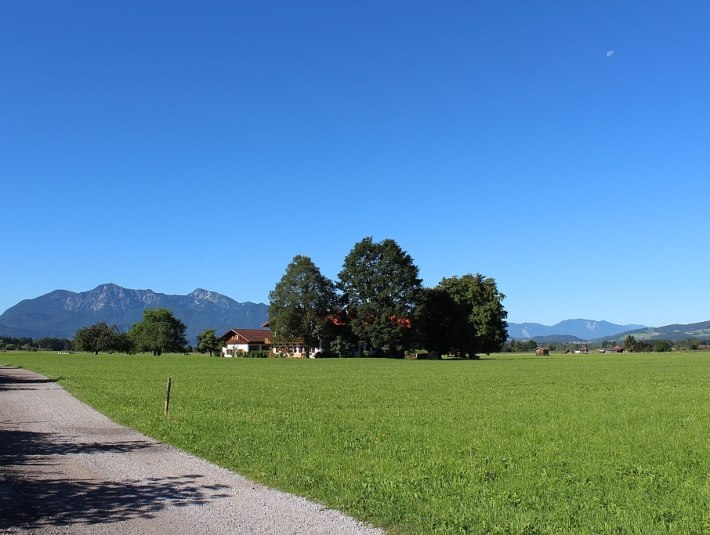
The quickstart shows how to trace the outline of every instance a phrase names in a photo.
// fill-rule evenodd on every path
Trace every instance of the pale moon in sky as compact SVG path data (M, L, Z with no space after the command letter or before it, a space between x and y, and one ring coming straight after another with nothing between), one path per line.
M615 51L613 50L608 50L606 53L607 58L610 58L615 55Z

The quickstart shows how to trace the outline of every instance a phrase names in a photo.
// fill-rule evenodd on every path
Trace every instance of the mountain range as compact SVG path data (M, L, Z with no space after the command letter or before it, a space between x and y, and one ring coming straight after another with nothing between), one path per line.
M509 323L509 337L517 339L533 339L539 343L601 342L607 340L615 340L620 341L631 335L639 341L648 341L665 340L672 341L694 339L708 343L710 339L710 321L688 324L673 324L660 327L649 327L632 325L618 325L603 321L597 321L579 319L564 321L552 326L525 323L519 324Z
M114 284L103 284L92 290L78 293L64 290L57 290L33 299L27 299L8 309L0 317L0 335L38 339L43 337L72 338L79 328L102 322L117 326L120 331L125 332L134 324L142 320L144 309L167 307L186 325L186 336L189 343L194 344L198 333L207 328L216 329L218 337L232 327L256 328L268 320L268 306L262 303L238 302L219 293L198 288L187 295L168 295L148 290L127 289Z
M625 332L624 336L630 335L634 336L637 340L676 340L684 340L690 338L706 341L710 340L710 321L705 321L691 324L673 324L657 328L651 327Z
M207 328L214 328L219 336L232 327L257 328L268 320L268 305L262 303L238 302L219 293L198 288L187 295L169 295L147 290L126 289L115 284L103 284L92 290L78 293L64 290L57 290L33 299L24 300L0 314L0 335L38 339L43 337L72 338L77 329L100 322L115 324L122 331L127 331L133 324L142 320L144 309L164 307L172 310L175 316L185 323L188 342L194 344L198 333ZM632 335L641 340L697 338L703 340L710 340L710 321L685 325L674 324L663 327L649 327L635 324L619 325L608 322L583 319L570 319L548 326L537 323L510 323L508 327L509 337L516 339L533 339L540 343L549 342L598 341Z
M582 341L588 341L616 336L624 332L643 329L647 326L635 324L619 325L608 322L583 319L569 319L558 323L552 326L548 326L536 323L510 323L508 327L509 337L515 339L535 339L540 341L554 337L565 337L569 340L559 340L562 341L571 341L575 339Z

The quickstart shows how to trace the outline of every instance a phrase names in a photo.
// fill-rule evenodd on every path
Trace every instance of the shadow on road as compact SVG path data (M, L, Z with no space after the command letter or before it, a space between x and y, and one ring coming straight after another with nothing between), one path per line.
M18 390L33 389L44 384L50 384L55 383L60 379L50 379L34 375L18 375L14 374L12 375L1 373L4 370L18 370L15 367L6 365L0 365L0 391L5 390Z
M82 442L71 442L49 433L44 433L7 429L8 423L0 422L4 429L0 429L0 466L42 465L53 464L50 456L80 454L88 454L102 452L125 453L154 446L154 443L145 440L123 441L116 443ZM9 425L16 426L17 422Z
M152 442L145 440L110 442L73 442L52 433L33 432L21 429L24 423L2 421L0 425L0 532L11 529L32 530L50 526L67 526L81 524L103 524L141 518L150 519L158 512L168 507L182 507L190 505L205 505L211 501L229 496L226 485L206 485L199 483L203 476L196 474L186 474L169 477L111 481L106 480L67 478L60 474L62 459L74 455L128 454L133 451L157 446ZM0 373L0 389L31 387L30 383L52 382L47 380L6 377Z
M111 523L140 518L150 519L157 512L169 506L201 505L225 495L219 492L224 489L199 484L200 475L183 476L143 481L123 481L119 482L99 481L42 479L19 479L0 482L0 531L12 528L35 529L45 526L65 526L75 524L98 524Z

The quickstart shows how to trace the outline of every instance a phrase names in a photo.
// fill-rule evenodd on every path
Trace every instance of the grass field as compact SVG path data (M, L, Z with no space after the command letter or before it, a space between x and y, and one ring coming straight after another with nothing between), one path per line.
M397 533L710 533L710 354L562 355L541 358L524 355L495 356L477 361L409 361L376 359L288 360L221 359L197 356L112 356L0 353L0 363L19 365L58 379L65 388L116 420L267 484L306 496ZM170 418L162 417L166 377L173 378Z

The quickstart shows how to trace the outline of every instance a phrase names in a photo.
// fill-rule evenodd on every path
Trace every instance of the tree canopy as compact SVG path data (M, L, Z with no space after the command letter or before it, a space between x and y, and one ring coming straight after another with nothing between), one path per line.
M629 335L625 338L624 343L624 349L628 352L633 352L635 351L637 346L637 342L634 336L633 335Z
M425 288L422 293L420 301L414 313L415 320L414 324L417 334L419 343L429 351L439 356L450 353L452 348L452 341L456 334L457 328L461 328L461 315L456 312L458 308L448 292L441 288Z
M174 316L171 310L163 308L145 309L142 321L137 323L132 326L129 334L135 345L136 351L148 351L160 356L163 352L182 352L187 344L185 337L186 325Z
M308 256L296 255L287 267L283 276L270 293L269 321L276 343L287 343L297 340L302 342L307 355L313 347L323 347L329 337L330 318L336 310L337 298L333 282L322 275L319 269Z
M197 350L201 353L209 352L212 357L214 352L219 351L220 347L220 343L216 336L216 332L215 329L206 329L197 335Z
M39 349L46 349L54 351L64 351L72 349L72 344L70 340L63 338L45 337L37 340L36 345Z
M85 351L97 353L105 351L119 351L129 353L131 352L132 346L125 334L119 333L118 329L116 325L109 326L106 322L101 322L90 326L82 328L76 331L72 344L73 348L78 351Z
M412 313L416 305L421 289L421 281L418 276L420 272L410 256L393 240L387 239L376 244L370 236L356 244L346 257L339 278L338 288L343 292L343 298L353 334L361 341L366 343L374 350L382 353L401 356L406 349L410 347L414 338L411 327Z
M507 313L501 304L505 296L498 291L495 280L479 274L474 275L468 274L460 277L455 276L443 279L437 287L426 292L416 313L416 323L422 342L427 348L440 354L447 353L462 357L475 358L478 353L490 353L500 351L507 338Z
M488 354L499 351L507 339L507 312L501 303L505 297L498 289L495 280L479 274L474 275L469 274L459 277L443 278L439 286L449 293L454 301L461 309L462 314L466 314L467 323L473 333L472 344L469 336L464 336L458 349L465 352L470 356L476 353L483 353Z

